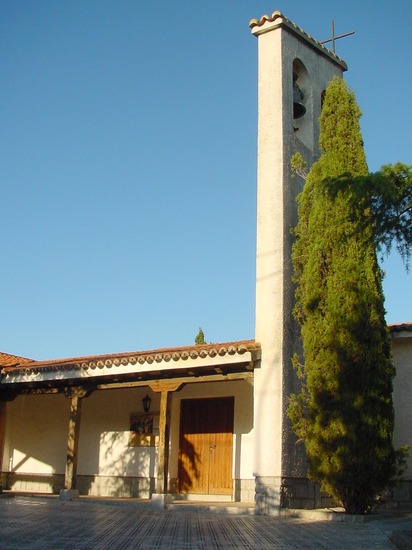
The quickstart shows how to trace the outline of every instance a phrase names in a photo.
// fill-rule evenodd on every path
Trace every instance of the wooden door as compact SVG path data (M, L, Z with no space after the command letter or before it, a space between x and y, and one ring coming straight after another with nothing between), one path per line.
M181 400L180 440L179 461L179 489L181 493L214 494L232 494L233 489L232 468L233 446L233 428L234 400L232 396L227 398L199 399Z

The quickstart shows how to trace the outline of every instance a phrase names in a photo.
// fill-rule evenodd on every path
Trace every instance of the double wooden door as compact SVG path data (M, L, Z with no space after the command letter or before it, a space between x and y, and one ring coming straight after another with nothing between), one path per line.
M231 495L233 490L232 466L233 452L233 432L234 400L232 396L225 398L181 400L180 439L179 462L179 489L181 493L212 494L218 494Z

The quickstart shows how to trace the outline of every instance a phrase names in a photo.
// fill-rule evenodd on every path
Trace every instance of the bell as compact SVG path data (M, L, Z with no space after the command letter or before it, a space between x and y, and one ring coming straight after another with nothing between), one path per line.
M302 102L303 96L302 92L299 87L296 81L298 77L296 73L293 73L293 118L296 119L301 118L306 113L306 109Z

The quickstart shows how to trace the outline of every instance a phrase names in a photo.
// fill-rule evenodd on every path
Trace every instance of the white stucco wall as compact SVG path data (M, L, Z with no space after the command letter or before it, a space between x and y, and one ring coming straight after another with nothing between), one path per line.
M82 417L79 444L78 475L128 476L149 477L155 476L155 449L151 447L129 447L130 423L130 413L144 414L142 400L148 392L152 398L150 414L154 414L159 411L159 394L153 394L145 387L127 389L98 391L94 393L89 397L83 400Z
M4 471L23 473L64 473L67 447L67 434L70 409L70 400L61 395L41 395L33 396L18 396L14 401L7 402L6 415L6 429L3 467Z
M392 346L393 360L396 367L396 374L394 382L394 389L393 398L395 413L395 420L394 443L395 449L408 444L411 448L408 463L408 468L403 477L412 478L412 333L404 333L396 334L392 341Z

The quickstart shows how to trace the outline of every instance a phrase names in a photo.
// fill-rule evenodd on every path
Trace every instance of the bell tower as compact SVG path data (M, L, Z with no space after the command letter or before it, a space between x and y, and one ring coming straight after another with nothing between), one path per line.
M255 370L254 395L254 472L256 483L256 513L277 514L281 505L312 507L310 501L316 499L313 484L306 480L306 462L302 445L297 445L287 415L289 394L299 391L298 384L292 365L293 354L301 349L299 329L293 318L294 290L292 275L291 249L293 240L291 232L297 221L296 197L304 185L300 177L292 178L290 163L293 153L300 152L309 168L319 156L319 121L323 94L329 81L336 75L341 76L347 68L346 63L277 11L272 14L250 22L251 31L258 39L258 122L256 312L255 339L262 345L261 367Z

